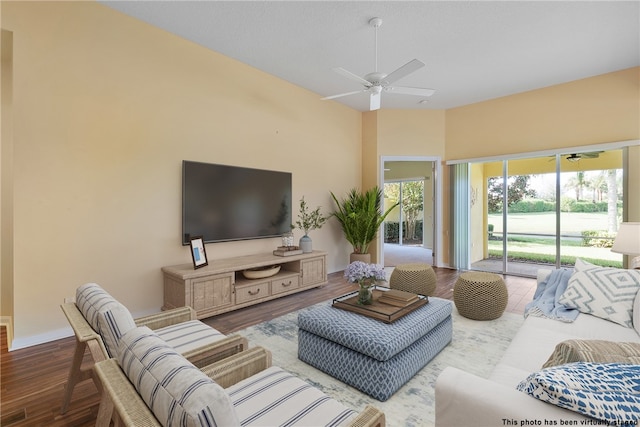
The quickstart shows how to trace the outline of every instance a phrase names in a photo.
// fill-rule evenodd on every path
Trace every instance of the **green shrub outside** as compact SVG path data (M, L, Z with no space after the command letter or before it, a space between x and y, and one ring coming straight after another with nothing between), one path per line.
M385 242L390 243L394 243L399 241L399 222L387 221L384 224L384 232ZM416 240L422 240L423 232L423 221L416 221L416 227L415 232L416 236ZM406 222L403 222L403 235L405 240L407 239L406 230Z
M610 233L606 231L590 230L585 230L581 232L583 244L583 246L589 246L601 248L608 248L612 247L617 233Z
M522 200L515 203L509 207L509 213L520 213L543 212L551 212L555 211L555 203L547 201L540 199L525 199L527 200Z
M562 197L561 200L560 210L563 212L590 213L603 212L608 212L608 202L578 201L572 198ZM523 213L546 212L554 212L556 208L555 202L539 199L530 198L518 201L510 206L508 210L509 213ZM622 202L618 201L618 207L619 211L622 207ZM494 212L489 212L494 214L502 212L501 210Z

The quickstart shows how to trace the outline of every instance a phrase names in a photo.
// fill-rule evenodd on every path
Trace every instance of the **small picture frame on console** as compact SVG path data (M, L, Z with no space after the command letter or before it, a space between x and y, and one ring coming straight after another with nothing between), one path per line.
M195 269L208 265L208 262L205 248L202 236L199 236L190 238L190 247L194 268Z

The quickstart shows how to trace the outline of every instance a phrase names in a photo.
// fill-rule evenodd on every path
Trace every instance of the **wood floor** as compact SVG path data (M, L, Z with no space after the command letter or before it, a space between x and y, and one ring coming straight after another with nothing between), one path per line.
M24 349L8 352L6 342L6 331L0 327L0 426L6 427L31 426L94 426L99 400L96 388L90 380L76 386L69 410L63 417L60 413L63 392L76 341L71 337ZM354 289L354 285L347 283L340 273L329 274L329 283L325 286L204 320L208 324L226 334L341 295ZM530 301L535 287L535 279L505 276L505 281L509 290L508 312L522 313L526 302ZM438 278L435 296L452 300L452 288L460 272L454 270L434 268Z

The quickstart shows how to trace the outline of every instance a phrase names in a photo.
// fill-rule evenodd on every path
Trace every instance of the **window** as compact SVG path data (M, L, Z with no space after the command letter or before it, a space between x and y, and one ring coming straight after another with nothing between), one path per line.
M468 212L469 227L464 239L457 238L453 244L462 246L468 257L466 268L515 275L534 276L541 266L553 267L573 266L577 257L598 265L622 267L622 255L609 251L623 217L624 186L622 178L624 148L612 150L561 154L520 159L467 163L469 177L466 184L458 178L454 183L458 192L468 191L468 210L457 209L455 213ZM463 234L464 219L456 218L456 223ZM457 258L464 260L464 255Z

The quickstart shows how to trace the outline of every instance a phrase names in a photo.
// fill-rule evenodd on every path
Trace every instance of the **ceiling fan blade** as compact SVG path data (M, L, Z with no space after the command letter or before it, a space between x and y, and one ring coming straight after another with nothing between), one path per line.
M598 158L600 152L584 152L586 153L582 153L578 154L582 157L587 158Z
M381 92L379 91L377 92L372 92L370 96L370 111L372 111L380 109L381 103Z
M435 89L423 88L410 87L392 86L386 86L385 90L392 93L396 93L400 94L411 95L426 97L432 96L435 92Z
M425 66L425 64L417 59L414 59L387 75L385 79L386 83L390 84L412 73Z
M321 100L329 100L338 98L355 94L364 92L368 89L363 89L361 90L344 93L334 95L321 98Z
M333 69L335 72L351 80L355 81L364 85L367 87L371 87L371 83L363 78L345 69L339 67Z

